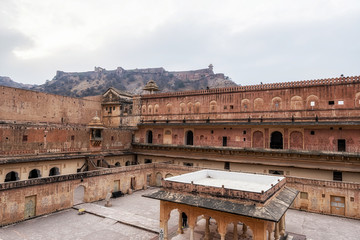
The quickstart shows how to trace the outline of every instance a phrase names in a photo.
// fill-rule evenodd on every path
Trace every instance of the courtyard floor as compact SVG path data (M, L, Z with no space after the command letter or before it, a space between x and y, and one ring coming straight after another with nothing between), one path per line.
M101 201L93 203L87 203L75 206L78 208L85 208L86 213L82 215L78 215L77 209L69 209L0 228L0 240L51 240L95 240L104 239L108 240L117 239L149 239L154 240L158 238L156 233L159 229L159 201L157 200L141 197L142 194L149 193L158 189L152 188L147 190L134 192L132 195L128 195L115 199L111 199L112 207L104 207L105 202ZM288 210L286 218L286 231L306 236L308 240L355 240L359 239L360 233L360 221L351 219L310 213L293 210ZM169 227L170 237L175 240L189 239L189 228L185 229L184 234L177 235L178 212L173 210L169 222ZM204 219L199 219L195 232L195 239L202 239L203 235ZM212 233L213 239L218 239L218 234L216 234L216 226L214 222L210 226ZM232 230L232 226L229 225L229 234L227 234L227 239L233 239L231 235ZM238 225L239 236L241 233L241 225Z

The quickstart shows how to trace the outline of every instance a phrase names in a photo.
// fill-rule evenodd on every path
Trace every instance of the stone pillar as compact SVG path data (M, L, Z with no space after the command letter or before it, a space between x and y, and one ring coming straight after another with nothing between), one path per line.
M205 217L206 221L205 228L205 233L204 240L209 240L210 238L210 231L209 227L210 223L210 217Z
M166 207L166 202L162 201L160 201L160 229L162 229L164 234L163 238L164 240L168 240L168 225L169 211Z
M221 233L220 236L221 236L221 240L225 240L225 237L226 233Z
M168 222L167 219L164 223L164 240L168 240Z
M178 213L179 211L179 214L178 227L177 232L179 234L183 234L182 221L182 213L179 209Z
M280 219L279 226L280 235L283 236L285 235L285 215L282 215L284 216Z
M274 236L275 240L279 240L280 239L279 230L279 223L276 223L275 225L275 229Z
M238 240L238 235L237 226L237 222L234 222L233 225L234 225L233 234L233 238L234 240Z
M190 226L190 240L194 240L194 226Z
M246 224L243 223L242 232L241 237L246 238L247 234L247 228Z

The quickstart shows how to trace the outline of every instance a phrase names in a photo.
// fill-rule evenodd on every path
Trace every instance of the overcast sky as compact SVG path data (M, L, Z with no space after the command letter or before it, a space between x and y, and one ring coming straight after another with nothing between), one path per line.
M237 83L244 85L273 82L281 82L336 77L342 74L346 76L360 75L360 0L250 0L244 1L180 0L176 1L166 0L123 1L115 0L0 0L0 76L7 76L18 82L40 84L53 78L57 70L69 72L76 71L92 71L96 65L111 70L119 66L128 69L139 68L162 67L169 71L191 70L205 68L212 62L216 73L224 73Z

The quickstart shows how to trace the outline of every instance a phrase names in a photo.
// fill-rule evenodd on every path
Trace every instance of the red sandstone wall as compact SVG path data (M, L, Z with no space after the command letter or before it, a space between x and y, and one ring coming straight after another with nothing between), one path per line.
M5 124L0 126L0 154L4 155L33 154L49 152L60 152L83 151L88 151L91 149L90 142L90 130L83 126L57 125L37 125L15 124ZM115 149L120 150L131 148L132 132L129 130L115 129L104 129L102 135L103 140L101 146L98 150ZM24 136L27 136L25 141Z
M194 145L201 146L223 146L223 137L227 137L227 147L254 148L270 148L271 134L276 131L282 132L283 138L283 149L309 150L338 151L338 139L344 139L346 142L346 152L360 152L360 130L356 125L350 126L309 126L302 127L298 126L291 128L287 126L283 126L279 125L271 128L264 126L238 126L234 125L212 126L194 126L141 126L135 135L135 141L141 143L147 143L146 136L147 131L153 131L153 144L169 144L169 141L165 141L163 138L166 131L170 134L171 144L178 145L185 145L185 140L186 132L190 130L194 133Z
M287 118L291 119L293 115L296 121L300 118L309 118L315 121L315 116L318 116L322 121L326 118L340 117L358 117L360 112L360 83L354 80L353 82L343 83L339 83L332 85L303 85L284 87L274 85L270 87L255 86L239 87L206 90L189 92L169 93L146 95L142 97L142 104L141 111L143 120L183 120L184 118L188 120L205 119L209 118L212 120L219 119L233 119L264 118ZM334 101L334 105L329 105L329 101ZM343 105L339 105L339 101L343 101ZM311 106L312 101L316 106Z
M95 115L97 111L100 115L101 111L101 104L99 100L89 100L44 93L1 86L0 91L1 96L0 107L0 121L5 120L23 122L36 122L57 123L88 124ZM99 97L95 97L94 99L99 99Z

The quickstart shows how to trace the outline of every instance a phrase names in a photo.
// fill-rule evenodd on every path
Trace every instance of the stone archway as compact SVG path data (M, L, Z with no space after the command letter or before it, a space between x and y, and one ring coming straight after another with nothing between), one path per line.
M148 130L146 134L146 143L151 144L153 143L153 134L151 130Z
M29 174L28 179L38 178L41 177L40 170L38 169L34 169L30 171Z
M272 131L270 142L270 148L273 149L283 149L283 136L281 132L277 131L273 132Z
M15 181L19 180L18 173L14 171L10 171L12 172L7 173L5 179L4 183L5 182L8 182Z
M188 145L193 145L194 141L193 140L194 138L193 133L190 129L189 131L187 131L185 135L186 135L185 144Z
M160 187L161 185L162 175L159 171L156 175L156 186Z

